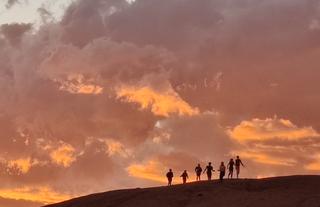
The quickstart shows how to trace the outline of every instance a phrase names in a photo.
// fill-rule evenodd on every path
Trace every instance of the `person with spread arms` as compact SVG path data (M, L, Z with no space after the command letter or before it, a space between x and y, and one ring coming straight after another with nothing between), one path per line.
M208 166L206 166L205 170L202 172L205 173L206 171L208 179L209 180L211 180L212 174L212 172L214 172L213 168L211 164L211 161L210 163L209 161Z

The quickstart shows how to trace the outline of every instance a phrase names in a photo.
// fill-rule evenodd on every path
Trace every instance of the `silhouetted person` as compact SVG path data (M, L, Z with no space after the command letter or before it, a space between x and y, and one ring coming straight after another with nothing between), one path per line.
M240 158L239 157L238 155L235 161L236 170L237 176L237 180L239 178L240 170L240 166L241 164L244 168L245 167Z
M188 174L186 170L184 170L184 171L180 177L182 177L183 183L184 184L186 184L188 178Z
M202 169L199 163L198 165L195 169L196 175L196 180L199 181L201 180L201 177Z
M212 174L212 172L214 172L213 168L211 164L211 163L210 161L207 167L206 165L205 171L204 169L203 173L207 172L208 181L209 180L211 180Z
M230 159L229 163L228 163L227 167L229 171L228 176L228 180L231 176L231 180L233 178L233 174L234 166L235 163L233 159Z
M166 175L166 176L168 180L168 186L171 186L172 184L172 180L174 176L172 170L173 169L169 169L169 171Z
M223 161L222 163L221 161L221 164L219 168L220 176L219 175L220 181L221 182L222 182L225 175L226 168Z

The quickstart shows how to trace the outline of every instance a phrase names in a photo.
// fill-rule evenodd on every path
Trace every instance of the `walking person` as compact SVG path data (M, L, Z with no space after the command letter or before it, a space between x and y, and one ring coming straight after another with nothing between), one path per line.
M186 170L184 170L184 171L180 177L182 177L183 183L184 184L186 184L188 178L188 174Z
M219 168L220 176L219 175L220 182L222 182L225 175L226 168L223 161L222 163L221 161L221 164Z
M214 172L213 168L211 164L211 161L210 163L209 161L208 166L206 166L205 170L202 172L205 173L206 171L208 179L209 180L211 180L212 174Z
M239 178L240 170L240 166L241 164L244 168L246 166L244 165L238 155L235 161L235 164L236 168L237 180Z
M171 186L172 184L172 180L174 176L172 170L173 169L169 169L169 172L167 172L166 176L168 180L168 186Z
M232 179L233 178L233 174L234 166L235 163L233 159L230 159L229 163L228 163L227 167L229 171L228 175L228 179L231 178Z
M201 179L202 168L201 167L199 163L198 166L197 165L195 169L196 175L196 181L200 181Z

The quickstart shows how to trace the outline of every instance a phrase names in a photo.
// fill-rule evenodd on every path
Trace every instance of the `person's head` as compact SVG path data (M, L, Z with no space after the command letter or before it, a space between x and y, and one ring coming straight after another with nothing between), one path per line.
M185 174L187 171L188 170L184 170Z
M239 156L235 156L237 157L238 160L239 158Z
M230 161L233 161L233 158L231 158Z
M209 165L211 165L211 162L209 162Z
M224 162L221 162L221 166L225 165L224 164Z
M172 169L169 169L169 172L172 172Z
M198 167L200 167L200 164L198 164Z

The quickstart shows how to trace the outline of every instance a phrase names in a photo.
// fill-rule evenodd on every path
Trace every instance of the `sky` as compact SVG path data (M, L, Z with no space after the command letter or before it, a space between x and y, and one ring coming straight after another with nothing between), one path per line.
M179 176L186 168L194 180L194 167L198 162L205 166L210 160L216 169L219 163L239 155L246 167L241 169L241 177L254 178L300 174L318 174L320 170L320 82L320 1L315 0L137 0L69 0L0 0L0 207L34 207L92 193L117 189L166 185L165 174L170 167L176 176L173 183L181 183Z

